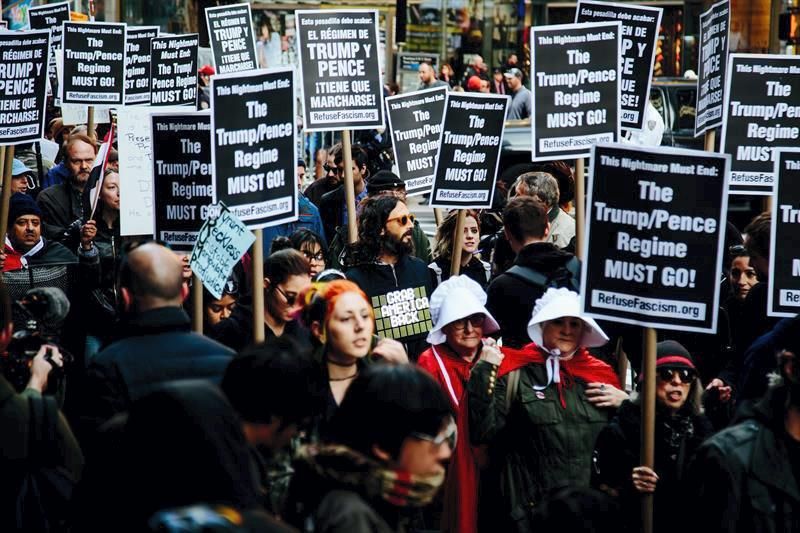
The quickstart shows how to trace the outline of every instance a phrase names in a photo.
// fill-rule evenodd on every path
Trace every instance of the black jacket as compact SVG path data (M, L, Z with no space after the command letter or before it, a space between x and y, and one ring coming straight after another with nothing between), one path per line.
M163 307L132 316L122 322L121 339L113 343L99 353L91 362L88 369L86 400L87 404L84 410L84 429L90 430L97 427L115 414L127 410L132 402L157 388L164 382L187 379L206 379L218 384L234 352L228 348L208 338L190 331L191 322L188 316L182 309L175 307Z
M68 237L65 232L70 225L77 220L88 220L91 208L89 196L89 185L81 192L74 190L69 179L63 183L49 187L38 194L37 201L42 211L44 226L43 234L46 238L64 243L72 250L79 242L79 231L72 231Z
M336 233L336 228L341 225L343 214L345 207L345 195L344 186L340 185L331 191L326 193L322 196L319 204L320 216L322 220L324 230L326 235L332 236Z
M236 304L229 318L221 321L207 332L208 336L220 343L238 352L253 343L253 324L252 309L248 302ZM302 348L310 353L312 349L309 330L296 321L290 321L285 325L283 335L291 338ZM265 340L277 337L270 328L265 324Z
M654 495L654 531L671 531L676 526L669 518L675 510L685 508L687 488L685 477L689 462L702 442L712 431L710 422L702 415L692 415L688 412L680 413L674 418L659 410L656 415L655 438L655 459L654 470L659 478ZM641 406L626 400L620 407L614 419L601 431L595 446L591 481L593 486L600 489L609 488L618 492L622 511L623 531L637 532L640 526L640 495L633 487L631 476L633 468L640 465L641 415Z
M460 275L465 275L480 285L486 291L491 273L491 268L489 264L473 256L467 265L462 267L460 271ZM451 261L440 257L428 265L434 290L442 282L450 278Z
M702 532L755 533L795 532L800 530L800 487L797 474L800 443L788 436L784 428L786 393L784 389L770 389L764 398L757 403L744 406L742 422L711 437L699 449L691 468L687 486L691 488L690 501L694 504L684 515L693 517L688 522L690 531Z
M503 273L496 277L489 285L487 292L487 309L497 321L501 328L504 346L520 347L531 342L527 332L527 325L530 320L535 301L543 295L545 287L536 286L509 273ZM566 265L573 255L559 249L551 243L531 243L520 250L514 264L529 267L547 277Z

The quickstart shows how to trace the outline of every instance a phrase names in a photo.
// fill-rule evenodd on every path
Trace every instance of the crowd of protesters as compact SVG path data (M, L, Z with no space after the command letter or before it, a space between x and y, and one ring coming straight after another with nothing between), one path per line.
M374 142L352 145L356 211L350 214L345 201L343 147L338 143L296 163L300 219L264 231L264 258L247 253L232 271L220 298L202 291L203 334L191 332L189 259L150 238L120 236L120 181L129 178L109 161L95 208L89 195L99 138L80 126L71 131L55 118L47 131L62 146L56 161L30 161L30 147L20 147L13 166L0 302L4 376L0 377L1 531L318 531L335 532L444 531L639 531L641 496L654 494L655 531L800 531L800 327L797 318L776 322L766 316L771 219L763 213L741 231L728 224L719 331L714 335L661 332L657 352L655 464L648 468L639 460L641 339L634 328L596 322L579 311L580 261L574 256L576 230L570 203L574 182L571 167L560 162L522 166L494 212L466 211L461 256L453 258L458 212L446 213L432 244L416 220L402 182L376 153ZM515 65L490 77L479 56L466 71L464 87L512 95L511 118L525 117L523 74ZM410 294L424 319L399 335L384 317L387 294ZM444 64L440 78L430 64L420 65L421 87L461 86ZM58 492L30 483L32 463L59 475ZM255 321L264 321L265 342L251 343ZM347 242L349 216L355 216L359 240ZM264 316L254 316L254 294L264 293ZM31 348L31 321L38 318L40 343ZM254 261L263 262L264 279L251 279ZM617 368L623 351L631 365Z

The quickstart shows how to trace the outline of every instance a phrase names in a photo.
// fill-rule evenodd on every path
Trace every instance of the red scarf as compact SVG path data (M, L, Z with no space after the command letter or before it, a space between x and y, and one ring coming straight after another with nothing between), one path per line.
M479 470L483 447L473 447L469 440L469 418L468 395L466 389L460 400L457 420L458 432L455 454L450 466L446 485L442 531L462 533L477 533L477 522ZM612 368L604 362L592 356L585 348L581 348L570 360L560 362L563 382L557 384L562 405L565 406L562 393L563 387L571 386L572 378L578 378L586 383L599 382L620 388L618 379ZM544 364L548 355L532 342L521 349L500 348L505 357L498 371L497 379L529 364Z

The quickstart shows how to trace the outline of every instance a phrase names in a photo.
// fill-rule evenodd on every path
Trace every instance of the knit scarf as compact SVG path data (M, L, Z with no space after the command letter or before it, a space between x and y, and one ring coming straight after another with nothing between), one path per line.
M41 251L44 246L44 239L40 237L39 241L27 252L23 254L23 253L14 249L10 239L6 235L5 242L5 250L6 258L3 269L4 272L19 270L28 267L28 258Z

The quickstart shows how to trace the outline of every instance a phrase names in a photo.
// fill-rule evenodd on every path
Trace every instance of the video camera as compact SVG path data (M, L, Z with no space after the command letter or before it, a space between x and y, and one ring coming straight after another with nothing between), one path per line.
M15 388L20 391L24 389L30 378L30 365L43 344L57 344L58 333L69 311L69 301L62 290L54 287L31 288L20 300L15 301L13 305L26 318L22 329L15 331L5 353L0 356L0 371ZM54 365L48 382L57 386L63 376L63 368ZM59 347L65 366L75 359L67 352ZM44 357L49 360L50 352Z

